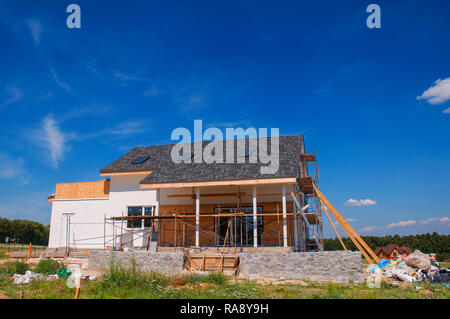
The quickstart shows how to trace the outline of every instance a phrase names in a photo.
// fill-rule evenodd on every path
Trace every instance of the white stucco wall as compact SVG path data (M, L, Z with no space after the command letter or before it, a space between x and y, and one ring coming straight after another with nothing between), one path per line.
M109 199L95 199L73 200L54 200L52 205L51 222L50 227L49 244L49 248L66 247L66 241L67 217L64 213L73 213L70 222L70 241L71 247L82 248L103 248L104 220L104 216L107 212ZM95 239L93 237L102 237Z
M111 176L110 200L109 203L110 208L107 216L109 217L127 215L129 206L156 206L156 190L152 189L140 189L139 182L144 179L147 174L139 174L137 175L133 175ZM132 233L133 237L133 246L138 247L146 246L147 242L147 238L144 234L143 229L133 229ZM116 233L120 235L120 222L116 222ZM131 233L131 230L126 228L126 222L123 223L124 231ZM112 236L112 230L113 226L110 226L108 230Z

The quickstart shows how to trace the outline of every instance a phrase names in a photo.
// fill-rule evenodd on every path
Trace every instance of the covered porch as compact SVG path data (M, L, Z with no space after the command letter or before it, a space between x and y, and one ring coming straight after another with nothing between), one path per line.
M172 248L197 248L201 250L208 249L218 251L252 251L256 249L282 247L288 251L295 247L299 250L307 250L308 229L298 211L303 208L304 215L311 225L318 225L320 221L316 213L308 212L308 207L297 208L291 195L300 196L295 187L296 178L279 178L275 179L224 181L189 183L154 184L146 187L152 187L157 190L156 205L150 210L145 209L147 213L136 216L125 216L118 219L126 222L128 231L132 225L142 227L143 232L147 234L142 242L142 249L149 249L152 240L157 242L158 252Z

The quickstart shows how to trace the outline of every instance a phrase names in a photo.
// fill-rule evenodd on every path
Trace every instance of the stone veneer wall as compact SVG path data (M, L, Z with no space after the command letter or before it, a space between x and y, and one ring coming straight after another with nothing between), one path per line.
M278 253L274 252L252 253L240 253L240 276L251 279L258 278L300 279L314 281L351 282L360 283L364 281L364 277L361 253L348 251L326 251L324 252L285 252Z
M129 267L134 256L136 269L140 271L153 271L163 273L180 273L183 271L184 259L184 253L180 252L122 252L100 251L91 251L89 258L88 265L88 270L99 270L103 271L109 269L112 259L115 264L119 264L125 267Z
M251 279L262 278L297 279L315 281L348 282L360 283L364 281L364 276L362 264L362 257L360 252L342 251L328 251L326 252L260 252L240 253L239 274L243 277ZM89 270L104 270L108 269L112 260L126 267L131 265L131 261L134 256L137 269L141 271L153 271L163 273L179 273L183 272L184 252L125 252L91 251L88 266Z

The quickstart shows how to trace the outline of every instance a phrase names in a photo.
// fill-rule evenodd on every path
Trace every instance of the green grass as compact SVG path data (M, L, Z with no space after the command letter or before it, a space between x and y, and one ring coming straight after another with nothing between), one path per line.
M295 284L262 285L252 281L239 279L218 273L206 275L198 275L166 276L156 273L139 273L133 265L127 269L118 265L111 265L110 269L100 280L88 282L82 287L80 297L89 299L102 298L108 299L115 298L147 298L151 299L168 298L183 298L190 299L203 298L212 299L216 298L231 299L266 298L278 298L311 299L323 298L332 299L411 299L435 299L450 299L450 290L440 285L435 285L418 283L403 285L399 287L382 282L381 289L370 289L364 284L344 284L307 282L306 286ZM10 278L7 274L0 272L0 294L6 295L12 298L17 298L23 290L25 298L70 299L74 297L75 290L67 287L65 281L61 279L50 281L35 281L29 284L12 285Z
M22 261L18 261L14 262L7 262L2 265L0 269L0 274L12 276L14 274L23 274L28 270L30 269L29 265Z
M448 262L440 262L440 264L439 262L440 266L446 268L450 268L450 263Z

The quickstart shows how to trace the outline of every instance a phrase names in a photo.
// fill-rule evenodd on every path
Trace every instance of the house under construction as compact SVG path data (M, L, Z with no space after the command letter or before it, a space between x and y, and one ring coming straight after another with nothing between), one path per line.
M275 249L291 251L323 251L323 224L325 216L339 235L329 213L333 216L367 259L378 259L351 227L334 208L320 191L318 164L315 154L306 152L303 135L226 141L234 144L211 142L193 143L184 148L180 163L173 160L173 153L178 144L136 147L99 171L100 175L108 179L95 182L57 184L55 194L49 197L52 207L49 247L71 249L106 249L121 250L127 248L157 251L185 249L211 250L222 252L236 252ZM198 151L202 154L224 155L228 161L197 160ZM263 170L272 164L277 169L268 173ZM271 149L270 156L260 156Z

